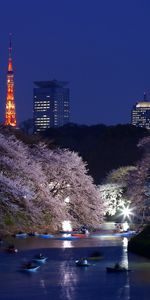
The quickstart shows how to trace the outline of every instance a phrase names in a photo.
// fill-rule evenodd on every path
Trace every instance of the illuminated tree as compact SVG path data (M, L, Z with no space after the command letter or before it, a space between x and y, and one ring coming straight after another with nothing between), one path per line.
M86 165L78 155L77 153L66 150L51 150L47 149L45 145L41 145L33 149L33 155L37 161L40 161L44 173L47 178L49 186L50 191L53 196L56 200L57 203L58 199L63 205L65 199L69 199L69 203L66 206L67 211L70 216L71 220L79 224L88 224L92 226L96 226L99 225L103 218L104 212L104 207L103 200L99 196L98 190L94 185L91 177L87 175Z
M123 186L116 183L108 183L106 184L100 185L99 188L100 197L103 199L106 206L106 213L111 216L115 215L118 209L121 208L124 203L123 196Z
M142 148L144 153L143 158L137 165L137 170L130 173L130 175L128 179L128 184L127 195L130 199L131 202L134 207L135 215L140 221L141 223L148 222L150 221L150 137L145 137L147 138L143 138L139 143L138 146Z
M137 169L136 167L132 166L129 166L125 167L121 167L115 170L112 170L108 175L106 179L104 184L99 186L99 192L106 205L106 208L107 214L112 216L116 214L123 207L125 207L129 205L130 201L126 194L127 187L128 183L128 178L129 174Z
M94 185L91 177L87 175L86 165L76 153L65 150L50 150L43 144L36 146L27 146L13 136L6 137L0 133L0 164L1 168L0 179L0 204L2 208L1 213L1 220L4 220L4 215L8 214L12 216L15 220L18 219L18 226L23 226L30 227L32 223L43 227L50 224L53 229L59 228L63 220L71 220L75 223L82 224L87 224L90 226L95 226L99 225L103 218L104 208L102 199L100 199L98 191ZM66 203L66 199L69 199L69 203Z

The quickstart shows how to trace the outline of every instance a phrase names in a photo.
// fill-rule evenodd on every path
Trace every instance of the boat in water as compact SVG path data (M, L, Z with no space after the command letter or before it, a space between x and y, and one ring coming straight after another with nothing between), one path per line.
M132 271L122 266L117 263L118 264L113 265L115 266L110 267L106 267L106 271L109 273L125 273L130 271Z
M39 265L36 265L31 262L30 262L23 264L21 268L22 271L32 272L36 272L40 267Z
M44 234L39 234L39 237L47 239L52 238L54 238L54 235L47 233L42 233Z
M17 247L16 249L14 245L9 245L5 250L6 252L11 253L17 253L18 251Z
M36 255L35 255L33 259L35 262L42 263L46 262L47 258L48 257L46 257L41 253Z
M76 237L82 238L86 238L88 236L86 234L82 233L72 233L71 236Z
M131 230L133 231L129 230L130 231L124 231L113 234L118 237L130 237L136 235L136 231Z
M15 237L20 238L26 238L27 237L27 233L23 232L19 232L15 234Z
M36 237L40 235L36 232L30 232L29 231L28 236L32 237Z
M56 240L68 240L66 241L77 240L81 238L78 236L63 236L61 237L57 237Z
M102 253L98 251L96 251L92 253L88 258L88 260L93 260L98 261L102 259L103 257Z
M76 265L76 266L85 267L90 266L90 264L86 258L82 258L80 259L75 261Z

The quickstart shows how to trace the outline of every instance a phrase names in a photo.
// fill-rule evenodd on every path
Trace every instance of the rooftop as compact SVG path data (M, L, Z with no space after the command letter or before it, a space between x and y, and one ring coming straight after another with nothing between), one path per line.
M150 101L141 101L137 103L136 106L138 108L150 108Z
M58 81L54 79L55 80L47 81L35 81L34 84L38 87L43 88L58 87L62 87L66 86L69 82L65 81Z

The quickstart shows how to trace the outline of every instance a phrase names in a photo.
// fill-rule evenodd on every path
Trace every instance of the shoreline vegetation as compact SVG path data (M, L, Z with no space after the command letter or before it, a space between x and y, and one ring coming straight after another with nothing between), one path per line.
M144 229L138 234L130 239L129 243L128 244L128 251L130 252L134 252L132 253L137 254L144 257L149 258L150 258L150 224L148 225L146 225Z

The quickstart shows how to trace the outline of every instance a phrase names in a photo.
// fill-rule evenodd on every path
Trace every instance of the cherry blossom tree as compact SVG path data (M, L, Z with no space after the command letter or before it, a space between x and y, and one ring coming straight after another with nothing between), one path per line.
M131 201L130 200L127 196L126 193L128 181L128 178L129 174L137 169L135 166L127 166L125 167L121 167L115 170L112 170L108 175L105 180L105 183L99 186L99 192L106 205L106 210L108 215L112 216L119 212L122 208L129 205Z
M131 172L129 177L128 178L128 184L127 195L130 199L132 204L133 207L134 205L134 210L136 218L142 223L150 221L150 137L145 137L140 141L138 145L139 147L143 148L143 156L142 160L138 162L136 171Z
M30 227L31 225L42 226L50 225L54 229L58 229L62 221L70 219L75 224L87 224L95 227L101 223L104 215L104 207L103 200L99 196L98 190L94 184L92 179L87 173L86 165L78 155L79 154L65 150L51 150L47 148L45 144L33 145L28 146L13 136L6 136L0 133L0 166L1 170L0 177L0 204L2 208L1 213L1 219L4 223L4 218L6 214L13 217L18 226Z
M88 224L92 226L96 226L100 224L103 218L104 212L104 208L103 199L100 198L96 186L94 186L93 181L91 177L87 175L86 165L78 155L77 153L66 150L56 149L58 150L51 150L47 149L45 145L40 145L33 149L33 156L41 163L43 167L43 171L46 175L48 180L50 192L51 192L57 203L59 200L59 204L64 205L66 199L68 198L69 202L66 206L67 212L74 223L83 224Z

